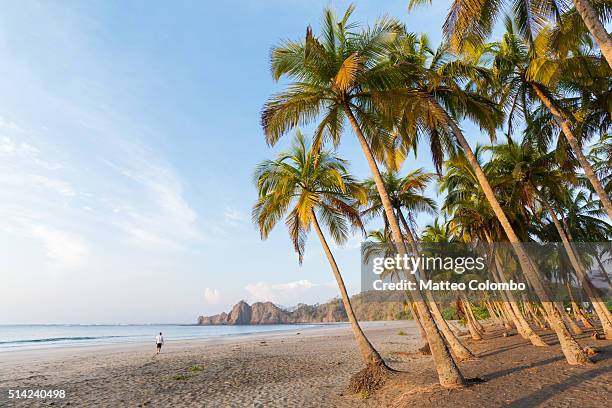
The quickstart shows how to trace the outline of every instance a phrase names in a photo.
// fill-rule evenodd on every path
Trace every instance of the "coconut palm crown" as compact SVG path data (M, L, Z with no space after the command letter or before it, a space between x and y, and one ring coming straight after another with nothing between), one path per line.
M259 227L262 239L266 239L273 228L283 216L300 263L302 262L307 234L313 221L313 214L317 214L319 220L326 226L332 238L338 243L345 243L352 227L363 232L363 226L358 212L352 204L366 201L365 189L347 172L347 162L329 151L322 150L317 154L305 140L302 134L299 130L289 152L282 153L274 160L267 160L260 163L255 170L254 179L260 194L252 212L253 221Z

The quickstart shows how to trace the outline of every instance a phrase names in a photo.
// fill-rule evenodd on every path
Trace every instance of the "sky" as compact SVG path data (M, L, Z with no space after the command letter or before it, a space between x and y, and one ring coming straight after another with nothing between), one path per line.
M208 2L30 1L4 3L0 19L0 289L0 324L68 323L193 323L198 315L225 312L239 300L256 301L269 300L282 305L323 302L339 294L316 237L310 237L303 266L299 266L283 224L264 242L250 220L250 209L257 195L251 179L255 165L288 147L290 136L273 148L266 147L259 123L260 110L268 96L282 88L269 75L269 50L282 39L301 39L309 23L317 32L323 8L330 5L341 13L349 2L270 0ZM427 33L435 45L450 1L444 0L408 13L407 1L361 1L356 1L355 21L372 24L379 15L390 14L406 22L409 30ZM333 247L351 293L359 292L360 236L355 236L343 247ZM356 141L347 134L338 153L350 161L352 172L362 178L369 174ZM426 154L410 158L405 168L432 167ZM465 126L471 141L482 137L474 127ZM421 225L431 219L420 217Z

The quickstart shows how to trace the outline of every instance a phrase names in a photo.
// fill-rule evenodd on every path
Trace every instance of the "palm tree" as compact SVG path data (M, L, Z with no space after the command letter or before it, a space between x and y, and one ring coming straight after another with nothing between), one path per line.
M612 166L610 166L610 161L612 157L612 134L604 133L598 142L592 146L588 156L589 161L593 163L593 168L599 179L601 179L607 194L612 195ZM608 102L612 101L611 97Z
M374 107L374 96L381 98L393 98L393 90L401 77L395 65L386 58L388 48L393 45L402 29L401 24L392 19L382 18L372 26L356 31L357 26L349 21L354 8L350 6L339 21L331 9L326 9L323 17L322 34L317 38L308 26L304 41L287 41L273 49L271 55L271 69L274 80L285 78L291 81L283 92L273 95L264 106L261 121L267 142L272 145L289 130L299 125L317 122L313 145L318 149L327 140L339 145L346 120L350 124L367 161L389 223L393 239L401 256L406 255L400 228L397 221L375 157L383 158L391 136ZM421 293L417 290L412 292L419 315L422 319L441 385L448 387L464 386L464 380L451 355L424 301ZM408 278L417 284L415 276L408 273Z
M433 249L434 251L441 247L446 255L450 255L459 247L452 245L457 243L456 237L451 232L447 221L441 223L438 218L435 218L433 223L426 225L422 233L421 241L424 243L425 251ZM472 312L470 303L463 293L459 292L457 299L463 303L468 330L474 340L482 340L482 335L484 331L483 327L477 320ZM456 274L454 270L446 270L442 269L440 270L427 271L430 279L448 281L454 281L467 282L472 279L479 278L474 273L460 274ZM466 254L464 250L460 250L461 256Z
M610 319L610 314L599 295L595 293L593 285L588 276L586 267L570 241L567 231L563 227L551 202L551 198L562 194L569 178L574 178L572 172L565 175L556 168L554 157L550 154L541 154L527 144L519 145L509 140L509 143L494 146L489 148L493 153L491 164L502 176L512 180L513 188L518 196L522 197L525 204L533 208L534 198L541 204L548 214L555 227L572 266L575 271L601 322L607 338L612 338L612 323Z
M605 222L602 218L602 210L599 202L594 200L585 190L571 190L571 188L558 204L557 208L563 225L570 241L584 243L600 242L601 243L609 243L612 239L612 225ZM591 256L598 265L603 278L612 286L612 282L602 261L602 257L606 252L610 252L610 246L595 245L595 247L588 245L580 247Z
M368 232L366 241L362 245L363 262L367 263L374 257L385 257L383 258L393 257L397 252L395 247L389 235L388 229L376 229ZM418 330L420 339L424 344L418 349L424 354L432 354L427 341L427 337L417 311L413 306L414 304L409 297L408 291L405 291L406 302L410 304L413 317ZM385 269L385 271L380 275L381 279L388 277L392 280L400 278L398 271Z
M291 149L287 153L282 153L274 160L263 161L257 166L254 176L259 195L252 213L253 222L259 227L262 239L266 239L273 228L283 217L300 263L302 262L306 239L311 226L315 229L340 290L342 301L354 334L364 365L384 370L388 369L382 358L365 336L356 318L341 274L321 226L327 228L334 241L341 243L346 242L349 232L349 225L363 231L363 226L358 212L352 204L355 199L365 202L365 192L353 177L348 174L346 162L328 151L314 151L312 147L307 145L302 134L298 131Z
M404 210L408 211L409 217L416 212L423 212L433 215L436 211L435 201L423 195L425 189L434 176L430 173L426 173L423 169L417 169L400 178L397 172L389 170L382 175L384 185L389 197L397 219L401 222L403 229L403 240L414 254L419 252L416 236L404 215ZM447 324L440 311L431 291L426 290L425 294L435 321L454 354L460 360L474 359L475 355L464 345ZM389 224L386 218L383 206L379 196L373 179L366 179L363 184L368 194L368 204L362 215L371 217L381 214L385 222L385 227Z
M426 59L417 57L422 53L413 54L410 47L402 44L393 50L392 58L404 74L404 87L394 91L392 95L405 97L396 100L383 91L380 96L376 95L377 107L384 112L385 117L397 118L395 126L414 138L415 131L424 130L431 140L439 140L431 144L434 151L440 151L446 140L454 138L461 148L467 161L472 168L484 195L501 225L517 256L520 266L542 303L552 327L556 333L567 361L571 364L586 364L590 361L580 346L570 334L563 323L562 316L552 301L550 294L541 279L542 275L530 258L499 202L476 157L458 124L459 120L468 117L492 135L500 121L501 115L493 102L480 94L477 89L491 83L487 70L478 65L478 60L473 58L463 59L453 58L443 46L432 55L429 65ZM434 162L443 155L433 153ZM413 41L408 37L408 42Z
M451 229L458 238L467 242L479 240L493 246L494 242L507 240L504 229L497 218L483 192L473 167L468 161L464 154L458 153L445 162L445 176L440 187L442 191L447 192L442 209L453 216L450 221ZM513 321L520 335L530 341L534 346L546 346L542 339L533 330L526 321L520 308L517 300L511 291L501 293L506 311ZM528 239L528 231L523 227L527 224L522 210L505 206L504 214L509 214L512 221L513 230L520 234L522 242ZM495 174L492 166L483 166L487 178L498 193L501 191L505 198L507 189ZM495 268L491 268L493 280L505 283L504 270L497 251L492 256L495 261ZM480 167L483 149L478 145L474 153Z
M582 150L576 131L582 127L575 124L577 115L572 115L565 107L554 87L568 78L576 79L581 76L585 77L577 83L573 81L567 84L567 88L581 88L584 83L593 80L588 78L592 74L603 77L611 75L609 69L602 67L592 55L578 55L560 62L553 59L547 54L548 38L546 32L541 33L535 46L533 45L516 32L514 23L508 16L505 21L506 32L500 42L489 44L486 50L492 52L494 58L493 69L500 84L500 101L508 107L508 132L511 133L513 120L517 117L524 118L528 128L535 127L531 113L535 104L539 102L551 117L544 119L555 124L571 147L573 153L584 171L586 176L598 195L611 221L612 219L612 203L602 184ZM532 133L551 137L549 133L537 128ZM590 130L590 126L582 126L583 131ZM604 81L607 90L608 80ZM573 123L567 118L574 118ZM585 70L589 75L582 74Z
M443 28L445 34L455 49L460 49L466 41L477 42L483 42L491 33L496 20L504 11L504 5L509 2L486 0L453 0L452 4L445 22ZM550 19L559 20L566 7L562 2L554 1L530 0L532 1L512 0L511 7L519 24L520 32L533 41L539 31L549 23ZM572 0L576 10L570 10L579 14L584 24L595 40L609 65L612 66L612 41L603 23L609 22L612 9L608 0ZM426 3L431 3L431 0L410 0L410 7Z
M433 215L437 212L436 204L434 200L422 194L433 178L433 174L425 172L423 168L419 168L410 172L403 177L399 176L399 172L390 170L382 174L383 180L394 209L407 211L413 214L418 212L422 212ZM370 217L384 215L384 209L380 197L377 192L375 183L373 179L369 178L364 181L363 185L368 194L368 201L367 208L361 213L365 217ZM402 222L404 226L408 225Z

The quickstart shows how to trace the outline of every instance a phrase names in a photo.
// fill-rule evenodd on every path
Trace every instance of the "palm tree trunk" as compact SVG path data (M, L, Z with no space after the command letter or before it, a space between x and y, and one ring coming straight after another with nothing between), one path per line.
M483 302L491 320L497 325L506 328L505 322L504 321L503 316L498 315L497 311L488 299Z
M612 281L603 264L601 259L601 255L597 251L595 255L596 260L598 264L602 277L607 281L608 285L612 288Z
M445 339L450 346L453 353L459 361L472 360L477 359L477 356L472 353L461 341L452 330L442 315L439 309L431 291L426 291L426 296L431 307L431 312Z
M584 154L581 147L578 142L573 133L568 122L560 111L554 106L552 102L536 83L531 83L532 88L538 97L547 108L552 113L555 120L562 129L562 133L570 145L580 164L584 171L586 176L598 195L607 214L610 220L612 220L612 203L604 188Z
M544 309L549 317L551 325L559 340L563 352L569 364L575 365L580 364L587 364L591 362L586 354L568 331L559 312L554 305L546 288L541 280L539 271L535 268L522 244L511 225L496 197L482 169L462 132L455 122L432 96L431 100L435 107L447 117L447 121L464 152L468 161L473 169L481 187L493 211L503 228L516 254L523 272L531 284L540 300Z
M593 306L602 325L607 340L612 340L612 319L606 306L600 297L594 292L592 283L590 281L584 265L575 251L569 239L568 234L559 221L555 212L547 200L535 186L531 185L532 189L549 214L562 241L563 245L571 264L577 275L578 279L582 282L582 286Z
M465 385L465 381L454 360L439 330L434 321L430 311L424 301L418 287L418 282L413 274L408 274L409 279L416 285L417 289L411 293L425 329L440 383L443 387L461 387ZM385 211L392 233L393 240L397 243L396 247L400 256L405 256L406 252L401 244L404 241L387 192L384 185L380 171L366 139L347 102L344 106L344 110L355 133L368 163Z
M579 14L582 18L587 28L594 38L610 67L612 67L612 40L607 32L596 11L588 0L572 0Z
M575 319L579 319L583 324L587 328L594 328L593 324L590 321L578 305L575 300L572 292L572 288L569 280L566 280L566 286L567 288L571 306Z
M572 301L571 304L573 310L578 319L582 322L585 327L591 329L595 328L595 327L579 306L575 301Z
M539 308L535 306L530 302L526 300L523 297L523 307L526 313L527 313L531 316L531 320L542 329L547 329L547 320L548 319L544 318L544 321L538 316Z
M444 338L449 345L452 351L459 361L462 361L470 359L476 359L476 357L461 341L450 328L439 309L434 297L430 290L425 290L425 294L426 298L429 303L433 317ZM401 209L397 209L398 216L403 226L411 248L414 253L418 253L419 251L415 237L402 212Z
M535 305L536 304L529 303L529 308L533 317L535 324L537 324L541 329L546 330L551 327L548 321L545 317L543 312L541 311L539 306Z
M463 294L462 293L464 301L466 304L468 312L470 315L472 319L472 321L475 327L481 335L485 330L481 323L478 320L475 315L473 311L472 305L468 298Z
M499 315L502 316L502 320L504 324L504 326L507 330L511 330L513 328L517 328L518 332L517 322L513 312L509 305L503 301L497 301L493 303L494 307L498 312Z
M511 317L515 319L514 323L520 335L524 338L529 340L534 346L543 347L548 346L541 338L531 327L525 318L516 300L512 291L501 291L502 295L507 298L508 313L511 313ZM502 266L499 256L496 250L493 255L495 260L495 267L492 271L495 280L504 283L508 283L501 268ZM493 243L492 239L487 232L486 237L491 246Z
M555 304L567 326L568 326L574 335L578 335L583 334L583 331L571 317L566 311L562 302L555 302Z
M421 340L424 344L418 349L422 352L426 354L431 354L428 343L426 334L420 318L417 311L415 303L408 298L408 303L409 303L414 320L417 326L419 332L419 336Z
M520 329L517 327L516 318L513 311L509 309L509 305L504 301L503 295L501 295L502 299L501 301L495 301L491 303L494 309L500 317L502 321L503 325L507 330L511 330L513 328L517 328L517 332Z
M470 313L470 307L467 301L460 294L460 300L464 313L466 320L466 325L470 334L472 339L477 341L482 340L482 336L480 332L473 322L472 317Z
M360 352L361 357L366 366L373 365L384 369L388 369L382 358L369 341L363 332L357 320L352 307L349 296L339 269L317 220L314 210L311 210L312 223L321 243L341 293L341 298Z

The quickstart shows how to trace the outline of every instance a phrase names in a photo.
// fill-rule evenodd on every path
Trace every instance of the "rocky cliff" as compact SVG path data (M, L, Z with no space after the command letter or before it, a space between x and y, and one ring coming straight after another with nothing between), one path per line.
M326 303L313 305L299 304L291 310L283 309L270 302L257 302L250 305L242 300L235 305L229 313L224 312L213 316L199 316L198 325L238 325L312 323L340 322L348 320L344 307L339 299L334 299ZM357 294L351 298L352 305L359 320L393 320L410 318L410 315L402 305L401 298L390 300L389 298L379 299L375 293Z

